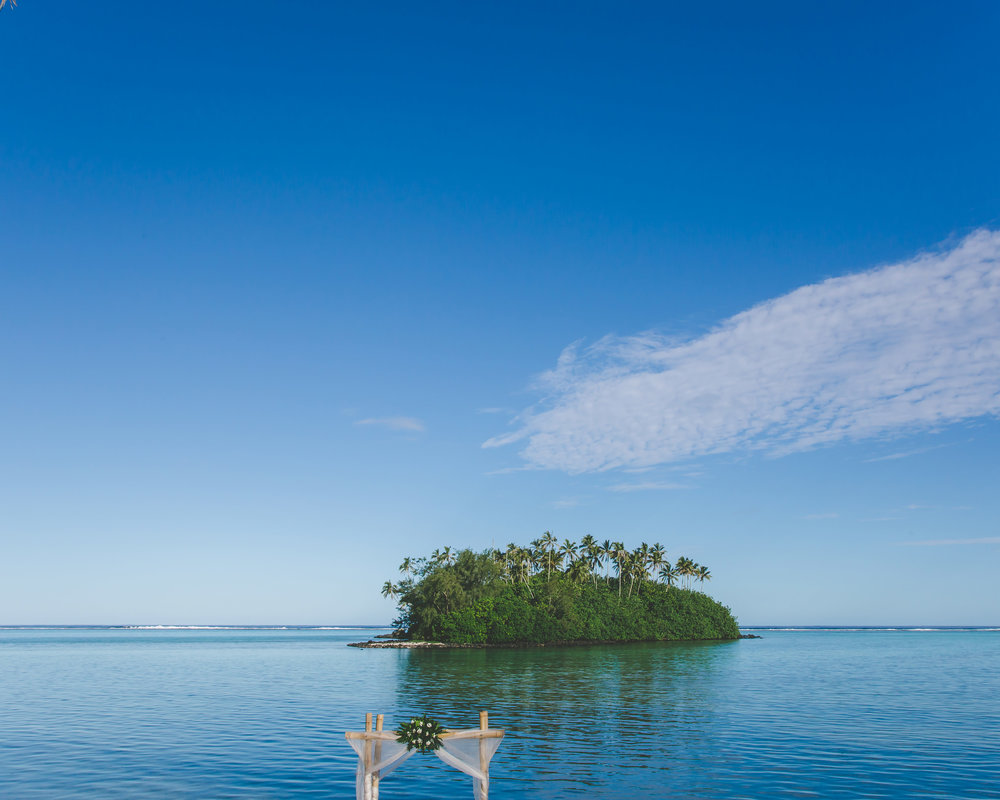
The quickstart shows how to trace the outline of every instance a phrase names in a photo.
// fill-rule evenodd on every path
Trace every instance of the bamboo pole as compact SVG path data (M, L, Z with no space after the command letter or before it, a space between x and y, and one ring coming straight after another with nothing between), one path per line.
M501 729L485 730L474 729L465 731L453 731L442 734L441 738L444 739L488 738L503 738L505 732Z
M379 775L377 771L372 777L372 800L378 800L379 794ZM381 740L377 740L374 746L375 751L374 760L374 764L378 764L381 760L381 755L382 747ZM384 715L379 713L376 717L375 731L380 733L383 731Z
M391 731L379 733L374 732L347 731L344 736L348 739L361 739L373 741L391 741L396 739L395 732Z
M366 737L364 764L364 796L365 800L371 800L372 794L372 777L370 773L370 768L372 764L372 743L371 739ZM365 724L365 733L371 733L372 729L372 713L366 713Z
M478 742L480 770L484 777L483 784L483 796L484 800L488 797L488 786L487 763L484 750L484 738L480 736ZM479 711L479 726L481 731L486 731L488 728L488 711Z
M477 729L456 731L448 730L441 734L441 739L494 738L502 738L505 734L503 729L484 730ZM396 731L371 732L349 731L345 733L345 739L362 739L374 742L381 741L395 741L397 737Z

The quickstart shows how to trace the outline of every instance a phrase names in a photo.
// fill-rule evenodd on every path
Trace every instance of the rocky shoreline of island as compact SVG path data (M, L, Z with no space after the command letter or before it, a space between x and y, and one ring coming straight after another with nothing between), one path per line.
M543 647L571 647L647 643L667 641L674 642L735 641L731 638L720 639L654 640L571 640L539 642L473 643L456 643L385 638L382 634L381 641L374 639L361 642L350 642L347 646L366 649L509 649ZM737 639L761 639L761 635L751 634L740 634Z

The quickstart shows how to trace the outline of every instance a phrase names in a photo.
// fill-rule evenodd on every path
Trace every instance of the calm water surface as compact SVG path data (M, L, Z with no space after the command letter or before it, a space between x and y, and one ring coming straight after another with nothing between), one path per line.
M0 798L250 798L353 797L354 758L342 732L362 728L365 711L384 712L389 726L424 711L455 727L475 726L479 709L489 710L491 723L509 732L492 766L492 798L628 797L733 798L1000 798L1000 631L762 631L763 639L728 643L656 644L484 651L370 651L345 646L376 631L312 630L73 630L0 630ZM430 757L416 757L383 783L382 798L469 798L472 782Z

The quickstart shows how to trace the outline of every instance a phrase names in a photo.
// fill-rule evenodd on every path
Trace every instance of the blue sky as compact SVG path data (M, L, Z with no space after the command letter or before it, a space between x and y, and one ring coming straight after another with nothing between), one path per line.
M21 2L0 12L4 81L0 96L0 623L381 623L393 612L377 591L403 558L445 545L479 548L540 535L658 542L713 569L712 591L747 624L998 624L1000 389L1000 117L994 55L1000 11L995 4L684 5L554 4L444 5L220 2L193 6Z

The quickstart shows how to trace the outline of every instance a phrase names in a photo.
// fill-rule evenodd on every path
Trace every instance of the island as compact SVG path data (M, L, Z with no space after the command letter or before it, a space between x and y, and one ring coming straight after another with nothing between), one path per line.
M549 531L525 548L512 543L504 549L472 550L436 550L427 558L404 558L399 582L386 581L381 590L384 596L398 599L399 617L394 621L395 635L389 640L355 643L362 647L477 647L685 640L735 640L741 635L730 609L693 587L711 578L710 570L683 556L670 563L663 545L642 545L631 551L620 542L599 542L587 535L578 543L566 539L560 544Z

